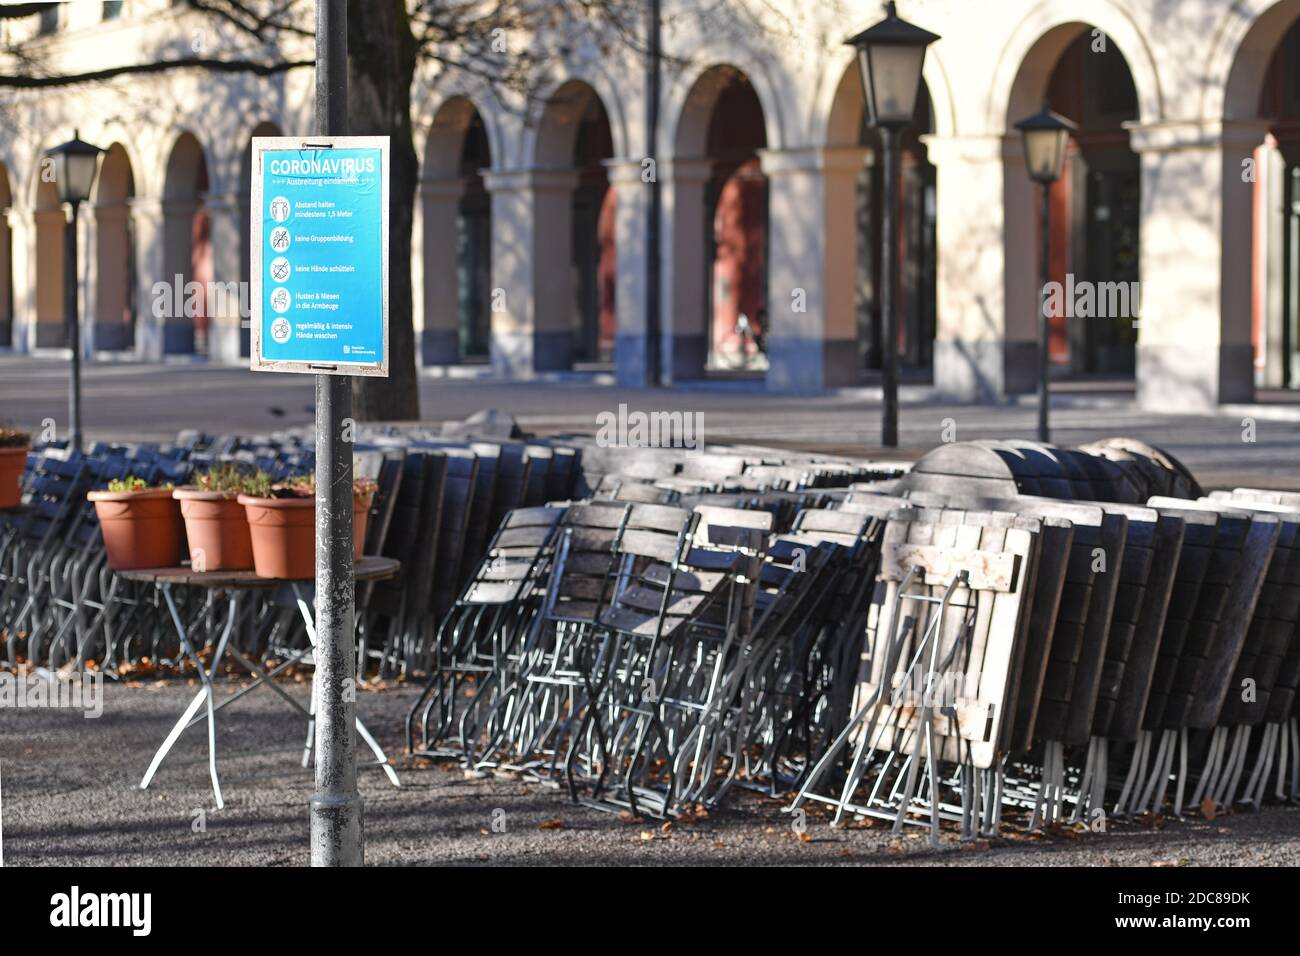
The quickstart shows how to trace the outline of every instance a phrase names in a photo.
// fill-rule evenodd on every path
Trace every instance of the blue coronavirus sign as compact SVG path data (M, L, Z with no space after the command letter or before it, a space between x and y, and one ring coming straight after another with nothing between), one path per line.
M330 137L308 140L278 136L253 139L253 177L251 203L251 251L252 287L251 368L258 370L357 375L388 375L388 137Z

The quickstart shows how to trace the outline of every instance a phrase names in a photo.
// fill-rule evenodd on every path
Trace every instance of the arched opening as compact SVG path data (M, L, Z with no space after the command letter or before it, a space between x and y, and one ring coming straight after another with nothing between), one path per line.
M65 233L68 223L54 183L52 167L42 162L38 168L33 207L36 237L35 250L35 283L34 294L36 323L33 345L37 348L61 348L68 344L65 316Z
M535 165L549 171L572 171L575 175L567 211L568 242L564 233L564 219L547 228L555 240L557 257L568 249L569 292L563 299L570 312L569 325L573 336L572 354L574 362L612 362L616 321L614 294L616 271L614 192L610 189L604 161L613 158L613 141L609 120L601 99L589 85L578 80L564 83L549 99L540 121Z
M1046 99L1051 108L1079 124L1067 150L1064 174L1052 187L1051 275L1070 299L1070 289L1082 290L1075 299L1072 317L1063 302L1062 314L1051 316L1051 360L1075 373L1133 376L1138 328L1137 303L1131 299L1128 314L1111 314L1108 290L1114 282L1136 291L1139 278L1140 161L1129 145L1129 134L1122 124L1138 119L1138 98L1132 75L1122 53L1106 37L1083 31L1067 46L1049 77ZM1095 297L1092 316L1086 313L1087 282Z
M1253 213L1252 298L1252 332L1256 384L1267 387L1300 388L1300 18L1286 28L1268 60L1259 95L1258 116L1266 121L1265 141L1254 152L1255 177Z
M491 194L485 189L481 171L492 167L492 158L488 135L480 113L468 99L460 95L447 101L436 114L427 143L421 192L424 271L424 324L421 346L423 365L437 365L486 361L490 352L491 326Z
M920 137L934 132L932 107L928 89L922 82L914 125L903 130L900 137L898 208L896 212L895 288L898 340L895 344L901 368L921 370L932 367L937 308L936 229L936 170ZM884 183L879 130L867 125L858 78L853 76L859 119L858 145L869 149L869 159L857 176L856 211L857 258L855 292L860 367L873 371L881 369L884 355L883 326L879 297L879 275L882 265L881 224L884 212Z
M768 367L763 338L767 327L768 185L760 166L759 151L767 146L765 114L760 100L747 74L731 66L711 67L696 81L684 103L675 138L673 225L673 290L669 294L673 317L673 378L688 379L712 371L763 371ZM704 225L702 244L691 234Z
M207 163L200 143L192 134L184 133L176 141L167 163L164 187L163 213L164 219L164 281L180 287L172 293L171 302L183 304L182 315L165 314L163 336L163 354L186 354L207 355L209 328L207 293L213 276L209 217L203 204L209 185Z
M757 151L767 146L763 110L751 83L737 71L720 93L710 118L706 152L713 165L706 189L706 205L709 227L706 259L709 269L710 368L765 370L766 360L762 344L767 324L766 294L767 230L767 183L760 167Z
M486 361L489 357L491 326L491 196L484 186L482 171L491 167L492 161L489 143L481 116L475 110L464 134L459 166L462 189L456 210L457 236L456 276L457 280L457 339L461 359Z
M134 179L129 158L121 143L114 143L102 158L95 191L93 210L95 225L95 294L94 343L96 351L116 351L129 350L134 347L138 281L134 237L129 204L135 194Z
M251 242L249 230L251 223L252 138L284 135L274 123L263 121L254 128L244 149L240 167L240 184L238 193L240 242L240 307L241 311L240 356L247 357L251 352L251 333L250 316L246 310L250 305L248 298L251 294Z
M13 344L13 296L12 273L12 237L9 221L9 212L12 205L12 194L8 171L4 164L0 162L0 348L10 348Z

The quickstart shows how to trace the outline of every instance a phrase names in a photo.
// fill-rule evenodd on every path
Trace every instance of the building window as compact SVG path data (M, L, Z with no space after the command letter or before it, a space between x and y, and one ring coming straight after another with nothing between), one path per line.
M102 20L106 21L116 19L121 16L123 4L123 0L104 0L102 8Z
M43 36L53 34L58 30L59 22L60 4L51 4L40 11L39 15L38 35Z

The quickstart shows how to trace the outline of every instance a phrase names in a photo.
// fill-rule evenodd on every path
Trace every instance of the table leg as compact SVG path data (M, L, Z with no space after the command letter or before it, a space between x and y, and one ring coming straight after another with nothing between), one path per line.
M316 692L317 684L314 671L313 676L308 717L306 736L301 764L304 769L310 767L314 748L315 714L316 710Z
M206 691L200 690L193 698L184 712L171 729L168 735L154 756L139 786L143 790L148 788L162 761L204 701L206 696Z
M316 672L313 668L313 674L310 701L310 708L302 761L302 768L310 767L314 748L315 717L317 696L316 692L317 688ZM291 586L306 628L310 645L314 648L316 643L314 617L302 595L299 585L295 584Z
M385 753L381 747L365 726L359 716L355 718L356 730L375 755L380 766L395 787L400 787L399 779L394 769L389 763Z
M209 674L191 645L168 584L158 586L162 592L184 653L194 662L204 687L195 697L175 725L154 757L140 785L140 789L146 789L166 755L192 719L200 704L206 703L208 731L209 769L217 809L225 808L216 767L214 692ZM238 600L233 592L230 597L227 619L213 659L213 670L217 668L229 642L237 616Z
M399 779L394 769L389 763L386 754L358 716L355 720L355 725L359 734L375 755L379 764L393 785L400 787ZM310 608L303 596L299 585L295 583L292 588L305 624L310 643L314 646L316 641L314 621ZM314 717L309 723L307 741L304 752L303 767L308 766L314 745ZM314 715L316 702L316 681L313 675L312 699L312 712Z

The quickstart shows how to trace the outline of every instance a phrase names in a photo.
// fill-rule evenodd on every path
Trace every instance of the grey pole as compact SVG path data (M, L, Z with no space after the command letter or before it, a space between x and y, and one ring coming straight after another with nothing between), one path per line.
M647 221L646 290L646 315L645 319L647 386L654 387L661 383L660 278L660 243L662 208L658 180L657 137L660 91L660 0L650 0L648 7L648 41L646 139L648 153L655 163L655 178L649 185L651 190Z
M321 374L316 376L316 676L315 771L316 791L310 802L312 866L358 866L363 864L362 804L357 785L355 742L355 687L353 525L352 494L353 465L351 441L345 440L344 422L352 417L351 376ZM317 0L315 127L320 136L346 135L347 110L347 39L346 0Z
M883 150L883 194L884 212L881 223L881 247L880 298L882 325L882 389L883 395L881 437L881 446L893 448L898 446L898 386L897 319L893 302L895 277L896 253L894 236L897 210L897 184L898 146L896 132L889 126L879 127Z
M71 217L65 232L65 318L71 353L71 364L69 390L69 434L72 449L78 452L83 450L81 422L81 345L77 271L78 267L77 240L78 201L69 202L71 209Z
M1049 406L1050 402L1049 381L1049 325L1047 289L1050 278L1049 250L1050 246L1050 183L1042 183L1041 219L1040 280L1038 398L1038 441L1045 443L1050 442L1049 429Z

